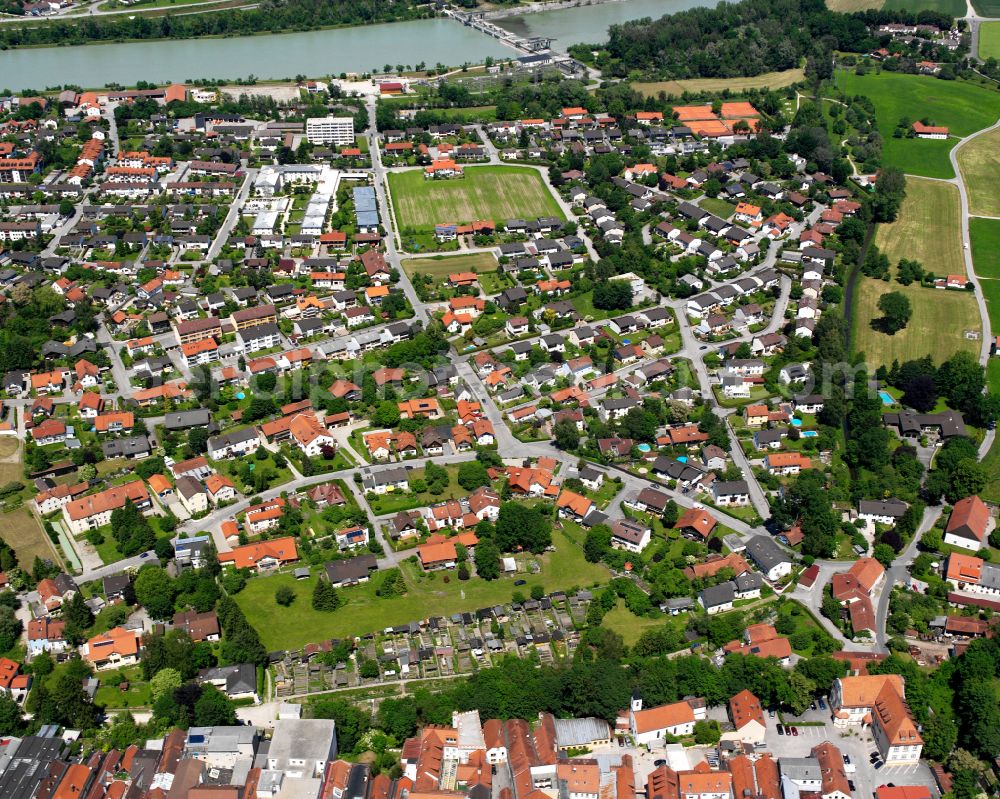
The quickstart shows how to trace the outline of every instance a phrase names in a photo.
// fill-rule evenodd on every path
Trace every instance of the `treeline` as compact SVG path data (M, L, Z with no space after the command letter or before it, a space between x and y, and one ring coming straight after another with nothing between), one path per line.
M598 58L598 65L608 74L623 77L636 69L646 75L674 78L750 76L798 67L804 59L822 54L824 61L833 51L866 52L879 44L867 26L897 22L931 24L945 29L951 25L951 17L935 12L899 12L873 11L860 14L844 14L830 11L821 0L745 0L737 4L723 3L714 8L696 8L652 20L648 18L611 26L605 54ZM574 55L588 59L587 49L573 48Z
M478 710L482 719L536 719L539 712L549 712L558 717L597 717L613 723L619 710L626 708L634 690L639 692L646 707L679 701L686 696L702 696L712 705L724 704L731 696L747 688L768 707L807 708L814 697L828 692L834 679L846 673L846 664L825 656L801 659L793 670L785 670L773 659L729 655L720 667L699 656L637 658L627 664L619 661L612 651L602 652L609 644L589 636L610 632L598 627L586 632L581 653L568 665L540 665L535 657L524 659L511 656L435 694L420 688L404 698L383 700L376 718L344 701L320 699L311 704L312 715L337 719L338 737L344 728L350 743L361 738L374 726L393 736L398 743L415 733L421 724L450 724L452 711ZM610 633L620 647L621 638Z
M58 21L33 26L4 26L0 31L0 49L32 45L77 45L95 41L138 40L248 35L265 32L270 33L311 30L324 27L358 25L433 16L431 7L404 0L392 4L374 0L331 0L321 3L310 0L267 0L257 8L175 16L150 17L121 15L85 19L78 22Z

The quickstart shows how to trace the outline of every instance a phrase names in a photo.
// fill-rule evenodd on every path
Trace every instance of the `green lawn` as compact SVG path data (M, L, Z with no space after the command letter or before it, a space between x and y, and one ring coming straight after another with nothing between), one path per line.
M933 77L884 72L880 74L870 73L860 76L848 71L837 71L835 78L837 87L851 95L869 96L875 105L878 124L883 137L883 165L900 167L906 173L941 178L955 177L947 154L956 143L954 138L943 140L927 140L893 137L893 133L900 119L918 120L926 117L935 124L949 127L952 136L963 137L992 125L1000 115L1000 96L984 88L960 81L944 81Z
M126 558L118 549L116 540L112 536L110 532L110 527L103 529L104 539L103 543L94 547L104 564L110 564Z
M828 637L823 627L813 618L808 610L799 603L793 600L782 603L778 611L779 618L791 618L796 626L794 632L787 634L791 640L797 633L809 631ZM793 642L793 651L801 656L808 657L812 655L815 641L815 637L806 647L795 647Z
M722 218L726 219L736 210L734 205L722 199L718 198L705 197L697 204L703 209Z
M454 571L424 575L415 564L405 561L402 567L409 589L404 597L378 599L372 583L340 590L346 605L331 614L313 610L310 603L311 594L320 569L308 580L297 581L289 573L253 578L235 598L269 651L297 648L306 643L337 637L355 636L434 615L445 615L510 601L515 589L527 596L534 585L542 585L546 592L589 586L606 581L610 575L603 566L588 563L584 558L580 546L557 528L552 534L556 552L537 556L519 555L519 560L536 560L541 566L540 574L520 573L489 582L474 577L467 581L459 581ZM282 585L290 586L298 596L289 608L280 607L274 600L275 591ZM525 579L526 585L514 587L516 579Z
M380 515L399 512L465 496L470 493L458 485L457 478L459 467L458 463L443 467L449 474L449 485L443 493L438 495L433 495L426 491L418 493L406 492L392 492L374 497L368 501L374 513ZM424 468L411 470L409 477L410 482L424 478Z
M436 284L442 284L447 281L449 274L464 272L493 273L498 268L498 263L494 255L489 252L479 252L458 255L438 256L431 258L412 258L402 260L403 271L411 278L417 273L431 277Z
M431 229L435 224L447 222L467 223L477 220L491 220L499 225L510 218L535 218L541 216L553 216L564 218L561 208L536 170L513 166L467 166L463 178L426 180L422 170L390 173L388 181L397 222L399 229Z
M632 647L646 630L658 628L671 624L671 619L662 615L657 618L651 618L636 616L626 608L623 601L619 600L615 608L608 612L603 619L601 626L614 631L622 635L625 644Z
M977 218L970 218L970 236L975 272L980 279L980 283L986 303L991 325L994 330L1000 330L1000 220ZM1000 392L1000 384L994 391Z

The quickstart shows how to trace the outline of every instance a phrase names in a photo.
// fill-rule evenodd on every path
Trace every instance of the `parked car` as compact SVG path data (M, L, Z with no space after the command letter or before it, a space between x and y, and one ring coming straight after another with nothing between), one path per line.
M779 724L778 726L777 724L777 731L779 736L783 736L785 734L783 726Z
M813 701L811 704L811 709L815 711L817 708L818 707L816 701Z
M821 710L826 710L827 706L823 698L822 697L818 699L819 705L819 706Z
M797 737L798 735L798 731L797 727L792 727L791 730L793 736Z
M882 768L884 764L881 760L879 760L874 763L874 768L877 770Z
M776 714L776 711L772 708L773 709L769 709L768 713L770 718L775 718Z

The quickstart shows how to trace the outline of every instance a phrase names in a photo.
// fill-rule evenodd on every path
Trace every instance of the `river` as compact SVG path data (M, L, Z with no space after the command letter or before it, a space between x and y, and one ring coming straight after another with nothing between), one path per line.
M564 51L570 44L585 43L599 43L607 40L607 30L611 25L645 17L655 18L696 7L715 6L720 0L622 0L592 5L499 18L492 20L495 24L518 35L527 37L544 36L553 38L553 49Z
M266 79L293 78L297 73L316 77L343 72L380 71L386 63L410 65L424 62L431 66L441 62L451 66L480 62L487 57L510 57L514 51L492 38L447 18L431 19L307 32L213 39L189 39L0 51L0 90L42 89L69 83L94 89L112 83L134 86L139 79L156 83L181 82L194 78L235 79L252 75ZM648 16L659 16L699 5L714 4L717 0L623 0L499 19L497 23L520 34L554 36L557 50L573 43L602 41L610 24Z

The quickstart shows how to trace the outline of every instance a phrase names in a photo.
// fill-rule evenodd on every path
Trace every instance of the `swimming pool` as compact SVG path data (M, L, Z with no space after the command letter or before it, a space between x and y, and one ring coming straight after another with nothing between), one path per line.
M818 432L814 430L810 430L808 431L803 431L801 434L802 437L818 437Z
M688 459L688 456L679 456L678 458L677 456L677 461L681 463L687 463Z
M879 391L879 396L883 404L888 406L893 405L895 401L889 393L885 391Z
M802 425L802 420L797 418L792 418L791 422L792 426L797 427L801 427Z
M647 453L651 451L650 445L645 443L641 443L636 447L642 452Z
M240 392L235 395L237 400L241 400L245 399L245 395L246 396L244 392Z

